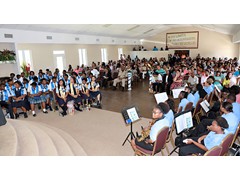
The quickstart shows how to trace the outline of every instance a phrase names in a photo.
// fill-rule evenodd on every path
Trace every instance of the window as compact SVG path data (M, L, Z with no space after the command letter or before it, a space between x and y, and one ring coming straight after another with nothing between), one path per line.
M85 49L79 49L79 65L82 66L82 64L85 66L89 65L87 63L87 50Z
M25 68L22 66L29 66L30 68L30 70L34 70L33 67L31 52L30 50L18 50L18 55L20 68L20 72L23 72L23 68Z
M108 63L107 62L107 58L108 60L107 55L107 49L105 48L101 48L101 52L102 62Z
M121 55L123 55L123 48L118 48L118 59L120 60L121 59Z
M54 61L54 63L55 67L59 69L60 74L62 74L62 73L66 66L66 64L65 51L61 51L63 50L59 51L53 51Z

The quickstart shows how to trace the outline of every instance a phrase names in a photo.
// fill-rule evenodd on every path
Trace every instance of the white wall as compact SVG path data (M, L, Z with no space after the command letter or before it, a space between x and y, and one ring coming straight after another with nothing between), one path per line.
M133 46L110 45L85 45L65 44L18 44L17 47L18 50L30 50L32 54L32 57L34 69L36 72L39 68L45 70L46 68L55 69L53 55L53 51L56 50L63 50L65 51L66 61L66 69L70 63L74 69L78 64L79 66L79 58L78 49L81 48L87 48L88 64L90 66L93 61L96 62L100 61L101 63L101 48L107 48L108 56L108 60L118 60L118 48L123 48L123 53L127 55L129 54L133 47Z
M147 40L152 41L166 42L166 33L175 32L197 31L199 31L199 45L198 49L190 49L190 56L192 57L196 57L199 52L201 56L206 57L226 57L230 58L239 57L239 45L235 43L232 42L232 37L231 35L227 35L220 33L200 28L192 27L183 27L181 28L174 28L163 32L157 35L150 38L147 38ZM148 42L143 42L143 46L149 50L152 50L153 47L156 46L160 49L160 47L165 47L165 44L152 43ZM174 50L169 50L170 54L174 52Z

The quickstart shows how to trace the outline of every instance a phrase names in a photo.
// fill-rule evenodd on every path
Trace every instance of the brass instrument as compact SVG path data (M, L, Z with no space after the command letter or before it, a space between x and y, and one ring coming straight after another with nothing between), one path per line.
M148 125L147 129L142 128L141 136L139 137L137 137L137 141L139 142L143 141L149 136L152 125L153 126L157 119L154 120L154 119L150 122L149 123L149 127Z

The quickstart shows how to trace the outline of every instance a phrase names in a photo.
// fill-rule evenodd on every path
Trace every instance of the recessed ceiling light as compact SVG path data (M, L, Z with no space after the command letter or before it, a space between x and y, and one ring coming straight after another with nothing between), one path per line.
M139 25L137 25L133 27L127 30L127 31L131 31L141 26Z

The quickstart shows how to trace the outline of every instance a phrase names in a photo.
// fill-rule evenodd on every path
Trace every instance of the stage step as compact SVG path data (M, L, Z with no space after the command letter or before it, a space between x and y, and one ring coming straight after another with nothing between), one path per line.
M0 127L0 156L12 156L16 155L17 145L17 140L18 142L17 136L17 132L16 132L14 127L9 123L6 124Z
M87 155L81 146L74 138L64 131L46 124L37 122L22 120L13 120L9 119L6 125L0 127L0 155L5 156L15 156L13 155L22 156L71 156L75 155L79 156L83 156Z
M51 128L45 126L41 123L37 123L33 122L25 121L26 125L34 129L38 129L44 133L46 134L46 135L51 141L55 149L56 153L51 155L53 155L66 156L72 156L74 155L69 145L65 140L64 137L57 132ZM48 149L48 146L44 143L46 143L45 140L44 138L39 138L38 141L40 147L41 144L40 152L39 156L43 155L43 156L52 154L45 152L44 153L44 149ZM44 139L44 141L42 141L43 139Z
M35 136L31 130L25 125L20 122L22 121L14 120L8 120L7 124L8 123L11 124L14 128L16 132L17 136L17 147L16 154L14 155L21 156L38 156L39 154L38 144Z

